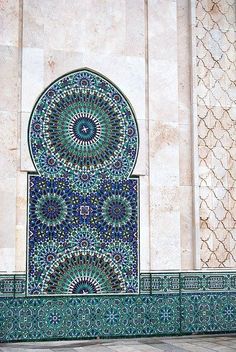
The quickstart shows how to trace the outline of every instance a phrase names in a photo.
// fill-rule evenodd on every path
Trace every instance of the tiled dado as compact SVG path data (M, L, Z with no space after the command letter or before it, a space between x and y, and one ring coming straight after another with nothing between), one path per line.
M219 332L236 332L236 322L235 318L236 314L236 292L228 292L220 292L214 293L210 292L196 293L184 293L180 295L181 299L180 308L181 306L181 326L180 333L183 334Z
M130 296L120 296L108 296L60 297L56 296L52 297L22 298L12 299L8 298L0 300L0 341L12 341L56 339L71 339L105 337L131 336L148 335L179 334L179 299L178 295L169 296L157 295L148 296L144 295Z
M19 295L24 295L25 281L22 275L1 276L0 284L0 341L13 341L90 338L103 337L127 337L157 335L168 335L217 332L236 332L236 293L235 284L236 272L212 273L195 273L149 273L141 274L140 281L141 294L137 295L92 296L86 295L81 296L19 297Z

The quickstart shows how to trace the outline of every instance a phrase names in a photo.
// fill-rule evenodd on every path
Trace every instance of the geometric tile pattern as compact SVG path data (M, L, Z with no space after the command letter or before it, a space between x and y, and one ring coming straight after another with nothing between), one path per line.
M161 293L163 294L168 293L166 294L175 293L179 293L180 287L180 278L178 273L141 273L140 276L140 293L145 294L152 294Z
M181 273L180 277L181 283L181 292L194 292L192 293L201 292L236 292L236 272L229 272L221 273L223 272L213 273L198 273Z
M130 336L168 334L177 334L179 331L179 297L176 295L169 296L155 295L149 296L143 295L121 296L96 296L92 297L87 295L83 297L68 296L66 297L49 297L6 299L0 300L0 341L36 340L92 338L103 337Z
M206 272L208 273L199 272L159 273L140 273L140 294L157 294L188 293L202 293L209 292L214 293L227 292L229 293L236 292L236 272L233 271L229 272ZM11 275L10 273L5 275L0 275L0 297L5 297L26 296L25 285L26 287L26 275L20 274Z
M9 291L5 294L5 298L0 298L0 341L13 341L90 338L103 337L112 337L185 334L219 332L236 332L235 316L236 312L236 272L212 273L204 273L194 272L192 273L145 273L140 275L140 288L146 294L132 295L112 295L80 296L22 297L9 298ZM148 293L147 289L151 282L155 284ZM9 277L9 281L15 278ZM1 278L5 280L6 276Z
M137 158L138 142L138 130L133 111L129 103L117 87L100 75L87 69L81 69L61 77L50 85L41 95L32 112L29 125L29 145L31 156L38 174L29 174L28 191L28 242L27 287L29 295L80 294L101 294L138 293L139 252L138 243L138 201L139 187L138 178L132 178L131 174Z
M137 179L131 179L117 182L107 180L100 183L99 189L95 192L84 195L69 179L61 178L48 179L40 176L29 175L29 240L28 249L29 253L28 268L28 294L58 294L101 293L138 292L138 256L137 235L138 231L137 224ZM55 206L58 212L57 217L49 218L47 208ZM112 214L110 208L115 206L120 204L123 214Z
M236 332L236 322L235 318L236 312L236 292L224 293L209 293L189 294L183 293L181 296L181 333L185 334L190 333L220 332Z
M0 298L3 297L12 297L25 296L26 294L26 279L24 274L16 274L14 275L0 275Z
M177 293L186 293L209 292L236 292L236 272L210 272L206 273L200 272L191 272L183 273L185 272L175 273L140 273L140 293L144 294Z
M127 179L131 174L137 157L138 141L137 126L132 108L125 97L116 86L99 74L87 69L81 69L61 77L51 84L42 94L38 100L32 112L29 125L29 146L32 159L38 172L41 176L66 177L71 176L79 185L85 181L85 188L92 186L88 180L92 179L91 183L96 182L98 175L112 179Z
M196 63L198 135L200 204L201 267L215 268L219 267L224 268L230 267L235 269L236 259L236 234L235 230L236 222L236 158L235 149L236 145L235 122L235 74L236 70L235 49L236 42L235 31L236 27L235 18L235 0L220 0L216 1L196 0Z

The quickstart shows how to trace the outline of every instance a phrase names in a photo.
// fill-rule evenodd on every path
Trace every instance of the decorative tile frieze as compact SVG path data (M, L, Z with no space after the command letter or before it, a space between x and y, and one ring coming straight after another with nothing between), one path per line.
M178 293L180 289L179 284L179 273L141 273L140 276L140 293L154 294L161 293Z
M15 274L13 275L0 275L0 298L3 297L10 297L25 296L26 292L26 279L24 274Z
M236 292L236 273L232 271L227 272L190 272L168 273L140 273L140 292L148 294L163 293L174 293L178 292L182 293L187 292L194 292L192 293L209 291L210 292L223 292L225 291Z
M18 293L22 294L25 281L23 276L0 276L1 288L2 282L7 279L5 289L5 297L0 296L0 341L14 341L60 339L75 339L82 338L163 335L221 332L236 332L235 316L236 310L235 272L226 273L145 273L140 275L140 290L145 290L145 294L135 295L115 295L109 296L101 295L38 297L18 297L13 293L14 281L21 282ZM151 292L147 292L150 287L150 278L153 274L159 286L155 283Z
M181 292L203 292L207 291L216 292L223 292L225 291L236 292L236 272L225 272L203 273L194 272L192 273L181 273Z

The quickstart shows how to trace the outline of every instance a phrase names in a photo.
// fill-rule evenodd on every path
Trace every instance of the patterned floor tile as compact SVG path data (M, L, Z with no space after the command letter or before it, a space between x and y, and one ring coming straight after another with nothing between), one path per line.
M135 347L137 352L163 352L161 351L163 350L159 349L158 345L157 347L145 344L140 345L136 346Z
M183 349L175 346L173 345L168 344L164 343L159 343L155 344L149 344L149 346L151 346L156 349L154 350L157 351L164 352L162 351L169 352L185 352L187 351Z
M0 351L7 352L27 352L25 351L30 352L52 352L52 350L50 349L38 349L30 348L28 349L16 347L5 347L0 350ZM73 351L71 350L70 350L71 352ZM33 347L32 345L31 347Z
M196 342L194 343L193 341L193 345L199 346L205 348L211 349L213 350L217 350L217 348L223 348L223 346L218 344L217 342L213 343L214 342Z
M219 340L217 343L224 346L235 347L236 349L236 340Z
M79 341L64 341L42 342L0 344L0 352L215 352L236 352L235 336L207 336L184 337L164 338L159 337L150 338L128 339L91 340Z

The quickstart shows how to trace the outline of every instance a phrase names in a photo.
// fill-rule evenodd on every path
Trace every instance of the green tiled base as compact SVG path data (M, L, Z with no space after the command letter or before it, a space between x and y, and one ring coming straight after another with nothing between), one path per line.
M198 333L221 332L232 332L236 331L236 293L207 293L189 294L183 293L181 296L181 334Z
M134 336L152 335L175 334L179 334L179 295L173 295L169 296L157 295L149 296L139 295L141 296L79 297L70 298L66 297L36 298L0 299L0 341L7 341L41 340L56 339L71 339L105 337Z
M128 295L106 296L102 295L84 296L18 297L24 294L24 277L12 276L0 277L0 338L2 342L9 341L47 340L56 339L75 339L103 337L128 337L157 335L176 335L197 333L228 332L236 332L236 307L235 272L207 273L193 272L195 273L151 273L141 274L140 281L141 295ZM21 284L17 285L20 278Z

